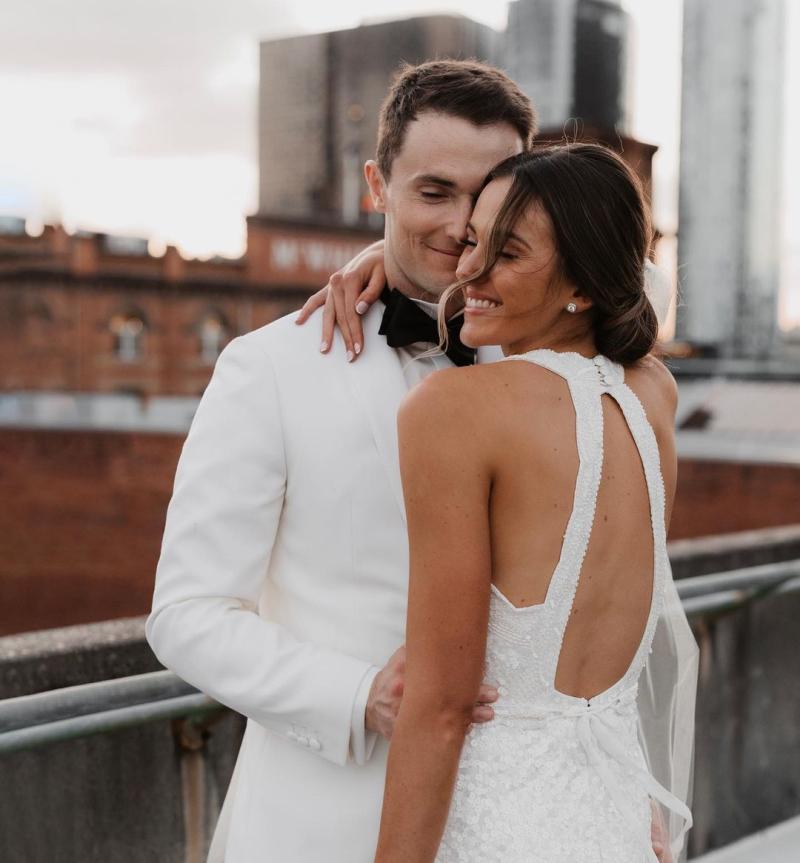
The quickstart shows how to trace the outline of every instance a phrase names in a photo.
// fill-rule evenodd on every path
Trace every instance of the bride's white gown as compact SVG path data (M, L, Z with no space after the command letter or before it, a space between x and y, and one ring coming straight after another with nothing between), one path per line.
M637 397L624 382L624 368L600 356L590 360L577 354L539 350L506 358L530 361L550 369L567 380L576 413L576 435L580 462L573 505L560 556L543 604L518 609L492 586L485 679L501 688L494 721L471 727L460 761L451 809L436 863L642 863L656 860L650 839L651 797L688 819L687 807L658 784L648 772L637 736L637 683L649 652L669 575L664 521L665 497L656 438ZM650 502L654 555L652 602L644 634L628 672L614 685L590 701L558 692L555 687L557 665L592 528L603 460L603 417L601 397L605 392L618 402L642 459Z

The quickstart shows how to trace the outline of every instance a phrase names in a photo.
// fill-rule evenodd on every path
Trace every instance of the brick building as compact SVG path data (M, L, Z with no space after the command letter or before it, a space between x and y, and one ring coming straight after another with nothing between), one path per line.
M328 275L377 236L367 231L255 216L248 222L248 254L239 260L184 260L173 247L159 258L148 253L145 242L97 234L68 235L61 227L47 226L40 237L30 237L23 231L0 232L0 391L128 392L144 396L202 393L220 349L233 337L263 325L299 307L311 292L326 282Z

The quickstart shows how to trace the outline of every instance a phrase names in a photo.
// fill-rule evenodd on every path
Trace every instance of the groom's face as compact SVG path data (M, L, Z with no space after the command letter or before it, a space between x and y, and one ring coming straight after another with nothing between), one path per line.
M471 212L485 177L497 163L523 150L523 143L517 131L506 123L477 126L467 120L439 113L426 112L408 125L401 150L392 162L390 178L383 178L373 162L368 163L366 172L376 209L386 214L385 253L387 278L391 286L411 296L436 301L446 287L453 282Z

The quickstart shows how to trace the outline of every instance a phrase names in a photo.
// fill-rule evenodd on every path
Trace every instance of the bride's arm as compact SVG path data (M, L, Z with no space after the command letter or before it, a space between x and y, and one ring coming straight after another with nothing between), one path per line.
M399 409L398 422L401 468L408 520L410 551L410 573L405 691L391 743L376 863L430 863L434 860L446 822L460 754L484 671L491 565L488 503L491 485L491 468L484 462L486 448L474 418L473 368L436 372L411 391Z

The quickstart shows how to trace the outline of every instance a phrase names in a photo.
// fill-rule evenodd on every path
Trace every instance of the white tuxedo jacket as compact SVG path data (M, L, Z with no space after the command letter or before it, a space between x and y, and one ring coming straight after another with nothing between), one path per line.
M363 765L349 757L352 712L357 691L372 666L382 666L404 640L408 563L406 531L397 446L396 411L407 389L398 355L377 332L384 307L378 302L364 317L367 352L353 364L347 364L339 337L329 356L320 355L318 325L296 326L293 314L232 341L221 355L188 434L179 463L158 566L152 612L146 622L146 638L160 661L185 680L248 718L244 739L208 860L241 863L367 863L373 859L379 823L388 745L381 738ZM500 358L498 349L483 350L481 360Z

